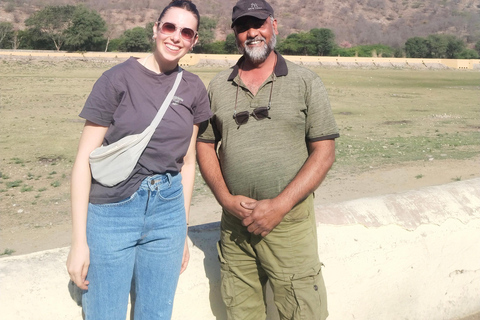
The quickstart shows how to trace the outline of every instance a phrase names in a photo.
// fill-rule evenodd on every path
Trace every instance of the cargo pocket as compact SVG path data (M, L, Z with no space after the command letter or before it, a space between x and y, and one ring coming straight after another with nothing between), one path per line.
M233 303L234 297L234 287L233 278L228 263L225 259L222 252L220 240L217 243L218 260L219 259L221 271L221 295L224 302L228 309Z
M311 214L315 214L314 213L310 211L313 209L313 198L311 195L295 206L285 215L284 220L285 221L289 221L296 222L306 220Z
M328 314L327 308L326 291L325 286L321 272L321 265L319 265L304 274L293 275L291 282L291 290L286 298L285 317L281 319L308 320L323 320L327 318Z

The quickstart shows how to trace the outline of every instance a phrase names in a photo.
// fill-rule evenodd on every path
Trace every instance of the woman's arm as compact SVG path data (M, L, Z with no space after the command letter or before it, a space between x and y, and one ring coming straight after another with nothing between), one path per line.
M181 170L182 178L183 189L185 202L186 220L188 225L189 219L189 213L193 191L195 175L196 154L195 145L199 127L198 125L194 125L191 139L187 153L184 158L184 164Z
M192 196L193 192L195 175L196 153L195 148L197 135L199 129L199 125L194 125L191 139L187 153L184 158L184 163L182 169L181 169L184 198L185 209L187 226L189 222L189 215ZM184 250L184 255L182 263L181 273L186 269L189 260L189 256L188 243L186 238Z
M96 148L101 145L108 127L100 126L88 121L86 121L80 140L76 158L72 169L71 186L71 201L72 223L72 241L70 251L67 260L67 269L70 275L71 280L80 288L84 290L88 289L88 281L85 280L88 271L89 263L89 250L86 237L86 226L88 206L91 183L91 175L89 161L89 154Z

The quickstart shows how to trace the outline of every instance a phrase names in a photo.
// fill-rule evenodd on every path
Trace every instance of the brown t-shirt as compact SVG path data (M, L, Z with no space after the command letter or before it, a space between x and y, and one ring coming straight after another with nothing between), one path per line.
M178 71L167 73L157 74L149 70L140 64L136 58L131 57L126 61L106 71L96 82L80 114L82 118L103 126L109 126L103 144L108 145L128 135L140 133L150 124L173 85ZM111 203L119 201L128 197L136 191L144 178L150 175L169 172L174 173L179 172L183 165L183 158L187 152L194 124L199 124L209 119L211 115L207 93L204 85L198 76L184 70L182 79L171 103L130 177L126 180L113 187L105 187L93 180L90 195L90 203Z

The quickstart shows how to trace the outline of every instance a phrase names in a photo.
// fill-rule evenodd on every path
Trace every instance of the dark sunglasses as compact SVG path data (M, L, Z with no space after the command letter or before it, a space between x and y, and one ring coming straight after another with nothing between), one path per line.
M271 100L273 88L273 79L272 79L270 92L268 104L266 107L258 107L254 109L251 113L248 111L237 112L236 110L238 98L239 86L237 85L236 97L233 118L238 126L238 129L242 125L248 122L250 116L253 116L256 120L271 119L269 116L269 112L271 105Z
M269 111L270 107L268 106L266 107L258 107L254 109L252 113L247 112L249 111L244 111L236 113L236 110L234 113L233 118L234 118L237 125L239 126L247 123L250 116L252 116L257 120L262 120L266 118L271 119L269 116Z
M259 19L251 17L246 17L245 19L241 18L237 20L239 21L235 23L234 27L237 32L238 33L242 33L253 28L254 29L259 29L263 27L268 19Z
M197 36L197 32L189 28L184 28L178 27L174 24L169 22L162 22L158 21L159 25L160 23L160 28L159 28L161 33L167 35L171 35L175 33L178 28L179 30L182 38L187 41L191 41Z

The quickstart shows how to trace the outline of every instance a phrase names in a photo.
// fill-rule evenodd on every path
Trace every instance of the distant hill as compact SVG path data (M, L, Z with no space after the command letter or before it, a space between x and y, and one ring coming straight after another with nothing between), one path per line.
M393 46L402 46L408 38L415 36L426 36L430 34L441 33L453 34L461 37L471 44L480 40L480 0L326 0L322 1L308 0L270 0L275 12L279 27L280 37L284 37L292 32L307 31L313 28L328 28L333 30L338 44L347 43L352 45L381 43ZM8 0L0 2L0 21L8 21L13 23L17 29L25 29L24 20L37 10L47 5L84 4L88 7L97 10L107 22L113 37L117 37L126 30L138 26L145 26L148 22L157 20L161 8L168 4L169 0L57 0ZM230 31L231 9L237 0L194 0L202 15L218 20L216 35L217 40L223 40Z

